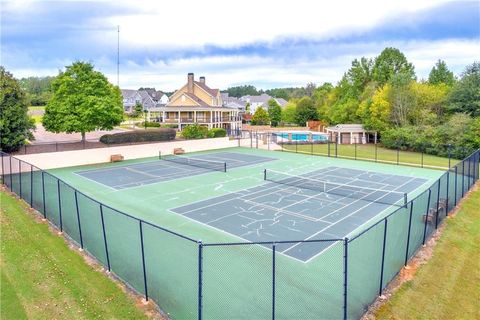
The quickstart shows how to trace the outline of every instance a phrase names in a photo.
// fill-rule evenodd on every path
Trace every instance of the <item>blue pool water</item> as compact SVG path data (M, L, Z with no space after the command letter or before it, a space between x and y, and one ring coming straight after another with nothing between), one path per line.
M292 141L309 141L309 134L307 133L292 133ZM312 136L312 140L315 141L325 141L329 140L327 135L313 133ZM282 138L286 140L288 140L289 133L282 132L280 133L274 133L277 137Z

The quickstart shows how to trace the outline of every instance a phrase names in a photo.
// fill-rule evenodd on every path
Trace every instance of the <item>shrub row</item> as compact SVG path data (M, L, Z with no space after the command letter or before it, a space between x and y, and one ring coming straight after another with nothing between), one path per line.
M100 137L100 142L107 144L111 144L128 143L135 142L158 141L169 141L174 140L176 136L176 132L174 129L164 128L158 128L160 129L144 130L140 130L130 131L112 134L107 134Z
M195 139L210 138L225 137L227 133L225 129L221 128L213 128L209 130L207 127L196 124L192 125L189 125L185 127L182 131L182 136L186 139Z

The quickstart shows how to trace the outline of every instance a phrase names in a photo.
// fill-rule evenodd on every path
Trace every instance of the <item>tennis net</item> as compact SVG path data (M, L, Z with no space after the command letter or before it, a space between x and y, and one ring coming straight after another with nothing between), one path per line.
M215 171L227 172L227 166L226 162L217 161L197 158L187 157L175 155L163 155L159 154L160 159L180 164L198 167Z
M271 170L264 169L264 180L305 189L308 189L334 195L378 203L403 207L407 205L407 193L364 187L352 186L352 185L336 183L317 179L309 178L302 176L297 176Z

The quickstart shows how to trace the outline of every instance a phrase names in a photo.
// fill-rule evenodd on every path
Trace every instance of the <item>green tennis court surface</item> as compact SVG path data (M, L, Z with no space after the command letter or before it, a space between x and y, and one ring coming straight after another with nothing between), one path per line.
M197 174L197 167L187 168L183 165L160 160L156 157L122 162L48 170L85 194L111 207L103 207L106 237L113 272L143 293L141 248L138 222L116 212L113 208L193 239L203 240L203 315L205 319L216 318L221 319L235 317L249 319L271 318L272 298L272 244L252 245L207 245L218 243L247 243L251 241L279 239L292 244L278 243L275 266L276 312L284 318L340 318L342 314L343 288L343 241L311 242L293 247L295 241L306 239L329 239L354 235L400 207L402 203L401 195L407 192L409 200L420 194L442 175L440 171L281 152L240 148L232 148L186 155L193 157L216 159L227 153L235 154L234 159L252 159L237 167L227 161L228 172L210 170ZM198 244L144 224L145 267L150 296L175 319L196 318L198 313ZM79 194L78 201L87 249L106 265L98 204ZM351 243L351 259L377 261L382 247L371 250L372 246L382 242L384 231L377 226L368 235ZM367 273L374 273L379 270L357 267L352 263L349 267L352 286L350 303L357 305L364 303L365 290L379 286L366 283ZM143 165L142 174L157 166L168 165L167 175L185 172L167 180L158 174L158 180L145 183L145 177L129 178L128 187L114 175L122 175L124 169ZM71 215L75 207L74 197L66 185L59 183L66 229L70 225ZM47 211L50 217L57 217L56 183L47 175L45 176ZM306 185L289 184L291 176L317 180L325 180L344 187L324 192L307 182ZM267 229L260 227L258 215L267 213L277 223ZM419 215L411 228L416 243L424 224ZM287 178L270 181L269 171L285 174ZM76 172L101 173L96 181ZM295 232L287 228L304 220L304 226ZM205 213L199 204L206 201L212 204ZM393 237L395 221L392 217L388 235ZM242 218L238 208L247 209L245 216L253 220ZM217 224L211 219L216 213L221 217ZM397 270L385 263L389 274ZM246 228L241 227L246 221L253 222ZM270 161L255 162L256 157ZM426 208L428 204L426 200L419 205ZM263 175L267 168L267 182ZM393 241L388 245L397 248ZM361 284L358 290L353 283ZM191 209L189 213L179 211ZM374 193L371 189L382 190Z

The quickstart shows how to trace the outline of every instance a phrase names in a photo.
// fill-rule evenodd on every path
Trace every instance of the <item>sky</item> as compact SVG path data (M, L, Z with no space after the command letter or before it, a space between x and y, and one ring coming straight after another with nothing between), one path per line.
M117 41L119 35L120 53L120 72L119 83L121 88L153 87L166 91L178 90L186 81L187 73L193 72L196 78L204 76L209 87L224 89L231 86L250 84L262 89L303 86L310 81L319 84L326 82L337 83L355 58L365 57L374 58L386 47L399 48L413 64L418 78L425 79L438 59L443 59L455 74L459 75L467 65L480 60L480 1L405 0L319 1L306 0L272 1L245 0L233 1L210 0L114 1L68 1L0 0L1 36L0 63L16 77L55 75L66 66L77 60L88 61L107 76L112 83L117 84Z

